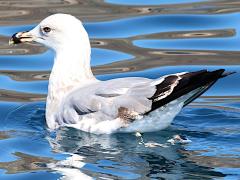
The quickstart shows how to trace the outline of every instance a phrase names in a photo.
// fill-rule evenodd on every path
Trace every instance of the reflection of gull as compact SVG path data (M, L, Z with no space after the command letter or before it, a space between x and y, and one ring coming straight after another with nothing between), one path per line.
M116 150L116 148L119 144L119 143L115 137L107 135L101 135L101 136L94 134L89 134L85 132L73 129L74 128L62 128L55 132L55 138L50 137L46 137L53 151L58 153L65 152L72 154L74 153L78 153L79 149L80 148L84 146L92 147L96 145L96 144L100 144L102 148L106 149L115 150L114 154L119 153L117 148ZM74 133L74 137L78 139L77 140L71 137ZM126 140L125 141L127 144Z
M80 167L81 168L86 164L82 162L82 157L76 154L72 154L70 157L66 158L66 160L59 161L56 163L51 163L47 165L47 167L57 171L61 173L63 176L59 179L64 180L74 180L85 179L83 180L93 179L80 171Z
M64 138L64 133L62 138L62 133L65 131L58 131L56 135L56 138L52 138L49 136L46 137L53 151L59 153L63 153L70 156L65 159L66 160L61 160L56 162L50 163L47 164L47 167L62 174L63 176L59 179L64 180L71 180L84 179L88 180L89 179L94 179L89 176L81 172L81 168L85 166L86 164L82 161L84 161L84 157L77 154L73 154L76 152L74 150L70 150L72 149L68 146L69 148L67 152L65 148L64 150L64 146L66 147L66 143L62 148L61 140Z
M88 164L83 161L89 159L92 152L90 151L86 151L87 154L81 155L82 149L89 147L95 147L101 143L100 150L95 150L96 153L94 157L96 161L99 159L103 159L109 156L118 154L119 149L117 151L115 143L116 139L112 136L104 135L99 136L94 134L89 134L85 132L75 130L71 128L62 128L56 132L56 137L47 136L46 138L50 145L53 152L69 155L65 160L61 160L56 162L48 163L47 167L63 175L60 179L64 180L85 179L83 180L94 179L89 176L83 173L81 169ZM73 139L72 134L75 134ZM74 139L77 138L78 140Z
M65 14L56 14L46 18L31 31L17 33L12 37L11 42L15 43L28 42L34 41L46 45L55 51L54 66L50 75L46 114L47 124L50 129L55 129L61 126L71 126L86 131L97 133L108 133L120 131L155 131L167 127L183 106L187 105L204 92L220 78L227 75L222 69L211 72L205 70L189 73L183 73L168 75L154 80L136 77L115 79L106 81L99 81L93 75L90 66L90 54L91 50L88 36L81 22L73 16Z

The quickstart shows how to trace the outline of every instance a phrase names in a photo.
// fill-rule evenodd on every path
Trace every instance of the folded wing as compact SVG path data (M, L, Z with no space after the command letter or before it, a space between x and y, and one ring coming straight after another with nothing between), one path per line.
M164 106L170 102L191 92L195 92L191 96L186 99L184 103L187 105L202 94L220 78L226 76L223 69L210 72L206 70L187 73L189 72L167 75L155 80L152 80L144 78L123 78L100 82L92 85L84 89L83 88L76 91L69 96L63 106L66 116L62 113L63 121L69 122L69 114L75 114L72 116L82 116L88 114L95 114L95 117L100 118L107 118L111 119L120 118L127 122L131 122L144 116L160 107Z

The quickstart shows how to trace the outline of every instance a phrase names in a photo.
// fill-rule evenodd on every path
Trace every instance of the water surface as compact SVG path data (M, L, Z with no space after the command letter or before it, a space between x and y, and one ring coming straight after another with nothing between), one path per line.
M21 1L0 1L0 10L0 121L0 179L9 180L18 179L86 179L90 178L101 179L240 179L240 95L239 91L240 71L240 28L239 24L240 14L240 2L233 0L180 0L176 1L156 0L145 1L141 0L95 0L87 1L63 0L50 1L45 0L33 1L25 0ZM99 79L104 80L120 77L137 76L156 78L162 75L184 71L195 71L203 68L211 70L223 68L229 71L236 71L237 73L219 81L200 98L182 110L168 129L157 132L143 134L143 142L148 143L159 143L154 147L147 147L140 143L141 139L132 134L95 135L86 133L70 128L63 128L56 132L51 133L47 131L44 116L49 73L53 64L53 53L40 45L22 45L9 47L8 42L9 36L16 32L31 29L42 19L51 14L58 12L69 13L81 18L91 38L92 50L92 65L94 73ZM191 143L172 145L166 141L178 134L183 135L192 141Z

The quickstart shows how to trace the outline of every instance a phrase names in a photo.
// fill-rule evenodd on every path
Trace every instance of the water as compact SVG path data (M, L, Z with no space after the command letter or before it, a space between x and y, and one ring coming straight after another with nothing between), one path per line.
M240 28L239 24L240 14L240 2L236 0L182 0L174 1L154 0L142 1L131 0L81 1L69 0L63 1L57 0L49 2L45 0L33 1L25 0L21 1L0 1L0 9L0 102L0 179L6 180L21 179L87 179L91 177L98 179L240 179L240 92L240 74ZM146 147L140 143L141 139L133 134L95 135L82 132L69 128L64 128L54 133L50 133L46 129L44 116L49 72L52 66L52 53L40 45L21 45L13 47L8 46L9 36L16 32L30 29L46 16L56 12L70 13L82 19L91 39L93 48L92 55L92 64L94 72L100 79L105 80L113 78L131 76L140 76L155 78L161 75L183 71L191 71L207 68L211 70L219 68L224 68L237 73L219 81L208 91L204 95L182 111L175 119L173 123L168 129L158 132L142 134L144 143L154 142L165 146ZM177 134L186 136L192 143L172 145L166 141Z

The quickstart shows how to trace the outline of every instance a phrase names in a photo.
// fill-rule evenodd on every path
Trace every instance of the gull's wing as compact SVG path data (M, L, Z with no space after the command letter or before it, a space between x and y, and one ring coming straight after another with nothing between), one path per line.
M65 123L69 124L73 123L77 123L78 118L76 116L84 117L83 116L92 114L95 118L110 119L114 119L118 117L131 121L143 115L151 110L153 101L154 100L150 99L156 95L157 89L157 85L162 84L165 88L164 93L158 95L158 97L164 97L171 93L179 78L177 74L175 75L167 76L154 80L149 79L145 78L123 78L115 79L107 81L102 81L95 83L83 88L78 89L69 95L62 104L61 110L60 110L57 118L60 123ZM168 78L173 76L177 78Z
M152 102L149 98L154 94L156 90L156 86L152 85L153 80L148 79L144 78L120 78L107 81L101 81L84 88L81 88L75 91L68 96L62 106L62 108L66 111L66 109L73 110L79 115L84 115L87 113L93 113L100 112L104 115L115 118L119 115L119 111L127 110L136 114L143 114L151 109Z
M155 80L152 80L144 78L123 78L99 82L84 88L79 89L69 95L62 107L63 107L62 113L60 116L66 123L73 123L71 119L75 120L78 118L69 118L72 116L91 114L97 114L99 118L108 118L113 119L119 117L131 121L156 109L167 104L172 101L182 96L191 92L195 92L184 101L185 105L189 103L199 96L204 92L220 78L224 76L223 69L211 72L205 70L188 73L187 72L176 74L167 75Z

